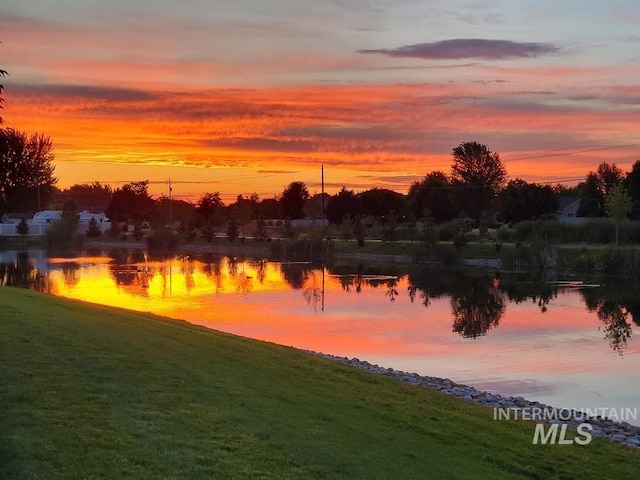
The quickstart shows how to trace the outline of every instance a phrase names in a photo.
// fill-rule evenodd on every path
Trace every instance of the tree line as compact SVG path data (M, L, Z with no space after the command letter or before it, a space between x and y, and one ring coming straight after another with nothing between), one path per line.
M104 211L113 222L140 226L147 223L162 225L177 222L185 229L198 233L229 223L241 226L250 222L276 218L286 220L305 218L320 219L324 216L331 224L358 223L362 220L384 224L390 222L422 222L440 224L458 218L467 218L477 226L551 218L557 212L561 196L573 196L581 200L578 216L591 217L611 216L618 222L628 218L640 220L640 159L627 174L615 164L601 163L596 170L588 173L584 181L574 187L526 182L518 178L507 181L506 168L498 153L492 151L485 145L475 141L464 142L452 149L451 172L434 171L410 185L407 195L378 187L356 193L345 186L334 195L311 194L303 181L292 181L276 198L260 199L256 193L248 196L239 195L230 205L224 205L219 192L204 192L195 204L162 196L154 199L149 195L146 181L131 182L115 189L97 182L89 185L79 184L63 190L57 189L52 139L41 133L30 134L13 128L2 127L3 119L0 115L0 215L10 212L31 213L47 208L60 209L67 202L73 202L78 210ZM4 102L2 95L4 88L0 83L0 110ZM8 73L0 69L0 79Z

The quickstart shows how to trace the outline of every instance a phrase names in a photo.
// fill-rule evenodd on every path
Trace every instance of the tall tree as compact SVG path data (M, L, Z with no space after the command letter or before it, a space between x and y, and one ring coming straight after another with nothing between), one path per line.
M359 202L357 197L353 190L347 190L344 185L341 190L330 198L329 199L326 204L326 215L327 219L330 223L338 225L342 224L344 218L348 215L352 218L356 218L360 213L359 206Z
M43 134L29 134L8 128L0 130L0 213L11 211L35 211L40 210L46 206L53 193L57 179L54 175L55 168L53 164L54 157L51 139Z
M631 171L626 176L623 182L626 189L632 199L632 208L629 217L632 220L640 220L640 160L637 160L633 165Z
M206 222L210 222L214 220L214 216L220 209L224 208L224 204L218 192L210 193L208 192L203 194L197 202L195 209L198 216Z
M107 216L113 222L122 222L133 223L139 225L142 221L150 218L155 202L150 196L147 191L148 181L138 181L129 183L114 191L110 202L105 212Z
M4 105L4 99L2 95L4 90L4 85L0 83L0 110L4 109L3 103ZM4 70L0 69L0 77L4 77L8 75L8 73ZM4 122L4 121L2 116L0 116L0 124L1 126Z
M297 219L304 218L303 210L305 203L309 198L309 193L306 184L300 181L294 181L287 186L284 190L280 201L281 213L284 218Z
M616 245L619 245L619 224L626 221L629 213L632 207L632 200L622 183L618 183L611 191L605 199L605 207L607 214L615 221L616 235Z
M453 163L450 178L454 188L454 199L461 209L465 211L479 224L482 214L489 209L491 203L505 183L506 179L506 169L498 154L489 150L486 145L475 142L467 142L461 144L453 149Z
M410 186L408 194L408 199L411 210L417 220L424 218L428 215L437 223L442 223L456 217L456 213L451 198L451 191L449 179L445 173L440 171L435 171L428 174L420 181L416 181Z
M595 172L589 172L586 177L584 182L581 186L581 203L578 212L578 216L593 217L602 217L606 215L605 200L617 184L623 180L624 174L622 170L614 164L609 164L603 161Z

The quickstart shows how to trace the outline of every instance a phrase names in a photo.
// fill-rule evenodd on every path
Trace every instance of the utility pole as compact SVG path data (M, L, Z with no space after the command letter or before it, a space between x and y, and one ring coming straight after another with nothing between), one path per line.
M173 232L172 215L172 187L171 180L170 177L168 181L169 197L169 227L171 232Z
M321 168L321 174L322 194L321 192L322 198L322 218L321 223L322 221L322 227L326 226L325 225L325 200L324 179L324 166L322 163Z

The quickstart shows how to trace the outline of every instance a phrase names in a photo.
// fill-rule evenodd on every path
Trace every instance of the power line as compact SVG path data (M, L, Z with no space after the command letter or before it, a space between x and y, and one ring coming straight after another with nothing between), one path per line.
M631 147L636 146L640 146L640 142L628 144L594 148L574 151L566 152L557 151L557 153L550 153L542 155L533 156L520 158L515 158L509 160L511 161L517 161L538 159L572 155L584 153L588 153L615 149Z

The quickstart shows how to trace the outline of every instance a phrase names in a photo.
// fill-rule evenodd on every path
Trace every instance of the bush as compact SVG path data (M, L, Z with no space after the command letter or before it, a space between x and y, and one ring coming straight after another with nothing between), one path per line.
M460 232L458 232L455 236L453 240L453 246L458 250L465 246L467 243L467 239L464 233Z
M512 233L510 228L504 225L502 226L496 230L496 239L502 242L509 242L511 239Z
M437 236L440 241L452 241L456 235L456 234L460 232L460 226L458 220L453 220L437 226L436 228Z

